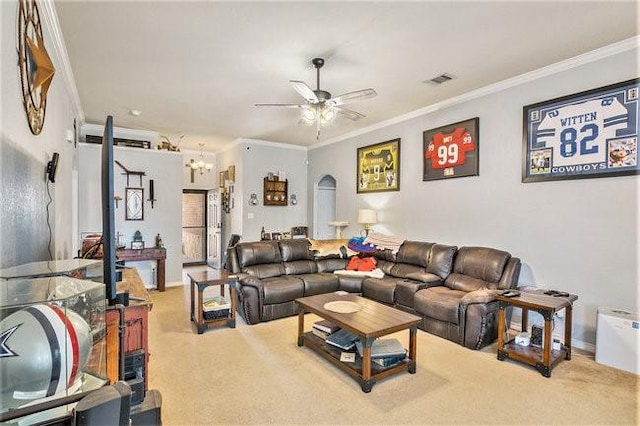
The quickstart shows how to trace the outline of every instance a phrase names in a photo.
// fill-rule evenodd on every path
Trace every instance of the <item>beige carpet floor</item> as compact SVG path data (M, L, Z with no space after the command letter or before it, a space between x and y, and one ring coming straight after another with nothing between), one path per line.
M537 425L548 424L584 425L639 425L639 376L595 363L592 356L575 354L572 360L562 362L553 370L551 378L543 378L534 368L509 360L501 362L496 359L495 344L481 351L472 351L422 331L418 331L417 374L404 373L378 382L370 394L365 394L353 379L308 349L296 346L297 318L293 317L250 326L239 319L236 329L214 328L199 336L189 319L188 290L186 286L168 288L165 293L152 292L154 305L150 315L150 388L159 390L163 396L162 415L164 425L305 424L465 424ZM407 346L408 331L394 335ZM305 323L309 328L315 317L311 316Z

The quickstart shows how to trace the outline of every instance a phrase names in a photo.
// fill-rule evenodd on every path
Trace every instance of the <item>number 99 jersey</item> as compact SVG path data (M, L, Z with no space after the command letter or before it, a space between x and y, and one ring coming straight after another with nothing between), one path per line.
M431 167L434 169L442 169L464 165L466 162L466 153L475 149L475 144L468 130L462 127L456 129L451 133L445 133L439 132L434 135L429 143L428 148L425 154L426 160L431 159Z

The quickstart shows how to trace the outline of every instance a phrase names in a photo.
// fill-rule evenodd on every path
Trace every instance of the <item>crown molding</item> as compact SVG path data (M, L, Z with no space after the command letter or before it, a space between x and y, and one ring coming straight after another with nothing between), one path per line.
M442 109L450 107L527 83L605 58L628 51L640 48L640 36L636 36L607 46L540 68L460 95L413 111L406 114L382 121L358 130L311 145L307 148L311 150L339 142L396 124L418 117L426 115Z
M63 77L65 87L71 102L74 115L79 121L80 124L84 123L85 117L82 107L66 47L53 0L39 0L41 19L51 38L51 42L53 47L53 54L56 59L56 63Z
M245 144L258 145L276 148L296 150L304 151L308 151L308 147L305 146L295 145L285 143L275 142L263 140L244 138L238 138L231 143L227 145L222 149L215 152L221 153L225 152L235 147Z

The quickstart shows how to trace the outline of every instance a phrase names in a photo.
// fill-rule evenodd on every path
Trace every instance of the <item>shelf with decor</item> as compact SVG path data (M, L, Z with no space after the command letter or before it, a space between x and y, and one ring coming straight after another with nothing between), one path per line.
M264 177L263 194L263 204L266 206L286 206L288 202L288 182L285 178L284 180L269 179L269 177Z

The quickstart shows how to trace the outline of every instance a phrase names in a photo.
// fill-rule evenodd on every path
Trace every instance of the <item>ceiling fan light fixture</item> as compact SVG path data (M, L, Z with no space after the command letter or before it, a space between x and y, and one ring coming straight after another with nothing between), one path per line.
M328 123L334 120L337 114L336 113L335 109L331 107L324 107L322 111L320 116L322 124Z
M302 112L301 116L302 120L308 123L313 123L316 119L316 113L313 109L309 108L302 108Z

